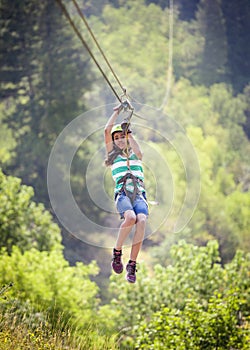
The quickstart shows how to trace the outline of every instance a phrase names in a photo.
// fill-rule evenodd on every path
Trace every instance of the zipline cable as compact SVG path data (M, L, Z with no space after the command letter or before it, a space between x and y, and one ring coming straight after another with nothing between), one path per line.
M113 75L118 84L124 93L120 97L113 87L111 83L104 72L94 56L91 50L72 20L69 13L64 5L61 0L56 0L61 8L64 14L68 20L74 31L77 35L86 49L97 66L116 97L123 106L124 110L129 110L130 114L127 120L127 127L125 131L126 138L127 164L128 171L130 174L130 164L128 150L129 145L128 140L128 130L129 124L133 114L139 118L144 119L144 118L134 112L134 109L130 103L128 99L128 94L127 96L126 90L121 83L118 77L115 73L110 64L106 56L100 46L92 31L79 6L76 0L72 0L73 3L78 13L83 21L89 32L91 36L98 48L105 61ZM127 98L124 102L122 98L125 96Z
M86 49L100 71L106 81L110 87L116 97L121 104L122 102L122 101L120 97L117 93L109 80L94 56L91 50L79 31L75 25L69 14L69 13L64 5L61 0L56 0L60 7L61 7L62 11L66 17L74 31Z
M92 37L101 53L107 64L114 76L117 82L121 88L123 92L123 93L120 97L114 88L111 83L94 56L91 50L79 31L71 18L69 13L64 5L61 0L56 0L61 8L64 14L68 20L74 31L76 33L83 45L87 50L91 57L94 61L100 71L116 97L121 104L125 105L124 110L128 110L132 111L131 115L132 117L132 114L137 117L145 120L145 118L140 115L136 114L133 107L129 101L131 98L127 93L125 88L122 85L107 59L103 51L97 41L91 29L83 15L76 1L72 0L76 8L82 19L86 25Z
M121 83L118 77L114 71L111 65L103 51L98 42L86 19L78 4L76 0L72 0L73 3L76 8L78 13L83 21L91 36L99 50L103 57L105 61L113 75L124 94L126 94L126 90Z

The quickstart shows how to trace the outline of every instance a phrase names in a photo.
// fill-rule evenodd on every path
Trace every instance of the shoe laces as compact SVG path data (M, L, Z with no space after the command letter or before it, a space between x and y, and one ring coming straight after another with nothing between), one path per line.
M114 251L113 256L113 260L116 264L120 264L121 263L121 259L122 253L121 251Z
M136 271L137 273L136 264L137 263L128 263L127 267L127 271L129 275L134 275L135 273Z

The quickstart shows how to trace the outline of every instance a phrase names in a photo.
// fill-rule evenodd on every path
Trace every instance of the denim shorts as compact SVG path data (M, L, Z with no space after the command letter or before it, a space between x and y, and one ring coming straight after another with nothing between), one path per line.
M144 191L142 194L137 194L135 199L132 204L130 198L126 196L125 192L120 193L122 194L117 194L116 197L116 204L117 210L120 214L120 216L123 220L125 211L129 210L133 210L134 211L136 215L142 213L148 216L148 205L146 199L146 195Z

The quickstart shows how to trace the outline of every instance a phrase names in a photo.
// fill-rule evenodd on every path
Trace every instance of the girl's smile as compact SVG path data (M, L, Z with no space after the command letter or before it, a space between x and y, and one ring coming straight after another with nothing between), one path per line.
M117 146L121 149L123 149L126 145L125 135L121 132L116 132L118 133L115 133L114 137L114 141Z

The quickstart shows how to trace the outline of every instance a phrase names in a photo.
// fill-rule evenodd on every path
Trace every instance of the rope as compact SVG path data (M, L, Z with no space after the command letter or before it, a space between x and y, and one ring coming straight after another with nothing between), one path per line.
M109 80L96 59L93 54L91 50L79 31L71 18L69 13L64 5L61 0L56 0L61 8L65 16L69 22L74 31L86 49L100 71L106 81L110 87L116 97L120 103L123 103L123 97L126 97L128 101L131 97L127 94L126 90L121 83L118 77L114 71L111 65L103 51L100 46L91 29L78 4L76 0L72 0L73 3L78 13L85 24L91 36L98 48L114 77L121 89L122 89L123 93L121 96L119 96ZM133 115L141 119L146 119L136 113L135 113L133 108L129 103L129 109L133 111Z
M104 72L94 56L91 50L86 42L83 38L81 34L75 25L70 16L69 13L64 5L61 0L56 0L60 7L61 7L62 11L69 22L74 31L86 49L100 71L106 81L115 95L119 102L121 102L121 100L119 96L113 87L111 83Z
M111 65L103 51L98 42L86 19L79 6L76 0L72 0L78 12L78 13L83 21L89 32L96 45L97 46L105 61L113 75L121 89L122 89L124 94L126 94L126 90L121 83L118 77L114 71Z
M128 133L127 130L125 134L126 144L126 151L127 163L127 167L129 172L131 171L130 168L129 152L129 144L128 137Z
M132 109L129 116L127 119L127 123L125 131L126 147L127 164L128 172L132 173L131 172L130 166L129 153L129 141L128 137L129 131L128 133L129 129L129 125L132 117L134 113L134 112Z

